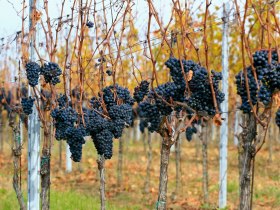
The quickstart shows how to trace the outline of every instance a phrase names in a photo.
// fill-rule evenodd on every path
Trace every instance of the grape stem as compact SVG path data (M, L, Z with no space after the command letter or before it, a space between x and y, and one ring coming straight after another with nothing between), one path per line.
M108 120L112 119L106 115L103 114L95 109L92 110L94 111L98 114L104 117L105 118L110 119Z
M209 4L209 0L206 0L206 4L204 20L203 24L204 28L203 38L204 46L205 56L206 64L206 68L208 72L208 78L212 95L214 107L215 107L216 113L219 113L219 108L218 110L217 102L215 94L215 90L214 89L212 80L211 71L209 67L208 52L207 34L207 30L206 32L207 27L206 22L207 24L208 11L210 4L211 6L212 1L211 0Z
M234 0L235 6L236 6L237 14L239 21L241 23L241 30L240 34L241 38L241 44L242 56L243 72L245 80L245 83L247 95L248 101L252 110L253 113L257 121L264 127L265 125L266 124L262 122L257 115L257 114L254 108L251 100L250 93L249 85L247 71L245 59L245 55L244 42L246 42L245 35L245 22L247 14L248 6L248 1L246 0L245 6L245 10L243 20L242 22L241 20L239 8L237 2L237 0Z

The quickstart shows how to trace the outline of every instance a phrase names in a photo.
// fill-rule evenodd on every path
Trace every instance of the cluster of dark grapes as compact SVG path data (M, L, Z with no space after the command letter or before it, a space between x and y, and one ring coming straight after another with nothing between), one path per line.
M260 82L259 82L261 86L259 91L258 94L258 98L266 107L271 101L272 96L275 92L280 90L280 64L279 64L276 62L272 62L272 63L268 65L265 67L257 67L258 72L260 72L258 77Z
M139 104L138 110L138 114L142 122L139 126L142 126L141 130L143 130L146 126L151 133L158 130L161 121L163 116L167 116L172 113L173 109L170 105L173 101L183 102L185 99L185 91L184 86L176 85L176 82L167 82L150 91L147 95L147 98ZM174 108L178 111L176 108L179 108L175 106Z
M262 51L257 51L253 56L254 66L256 70L258 81L260 85L260 87L259 91L257 95L259 100L266 106L271 102L271 100L273 93L280 90L280 66L278 63L278 56L276 51L275 50L271 52L271 63L268 62L268 53L270 53L266 50L260 50Z
M206 69L198 64L191 60L183 60L181 61L173 57L172 57L167 60L165 64L169 68L172 79L178 88L179 87L178 91L186 90L186 79L188 79L188 75L192 70L192 75L189 79L188 85L190 93L189 96L185 94L185 97L189 106L196 110L199 113L204 112L208 115L213 116L216 112L213 101L212 93L210 88L210 84L208 78L208 73ZM219 89L219 83L222 79L222 74L213 70L212 69L211 74L212 80L217 102L218 105L220 105L224 99L224 94ZM185 75L185 79L184 77L183 73Z
M43 75L46 83L52 83L50 84L55 85L59 83L60 83L60 81L59 77L62 73L62 71L57 63L49 62L47 63L45 63L41 68L41 75Z
M89 28L93 28L94 24L92 21L88 21L86 24L87 27Z
M199 113L204 113L207 115L214 116L216 111L214 106L212 93L210 87L210 83L209 83L207 70L205 68L201 67L195 72L194 73L192 79L189 83L189 87L191 91L191 95L188 99L188 102L189 106L196 110ZM219 111L221 111L220 109L220 105L224 99L224 93L222 93L219 89L219 83L222 79L222 77L221 73L212 70L211 73L212 81L216 99Z
M192 139L193 134L197 133L197 131L196 127L192 126L188 127L187 128L185 134L186 135L186 139L189 141L193 140Z
M131 125L133 118L132 106L134 101L127 89L117 85L106 87L99 93L97 97L93 97L90 101L91 107L88 109L83 107L83 116L77 113L76 110L71 107L71 102L67 103L68 98L64 95L58 98L58 107L52 111L51 116L53 117L56 130L55 136L57 140L66 140L69 145L73 161L80 161L82 154L82 145L85 143L84 136L91 136L95 146L99 155L103 155L105 159L109 159L112 157L113 149L113 138L120 138L125 127ZM84 121L85 127L80 123ZM101 106L102 102L105 106Z
M152 93L148 95L151 97L152 96L153 97L160 112L160 114L166 116L170 114L174 110L165 102L171 103L174 101L183 102L185 99L185 89L181 87L183 86L178 86L173 82L167 82L167 83L160 85L156 88L155 87L155 92L150 92Z
M240 95L242 102L240 109L241 110L245 113L249 113L251 111L251 107L249 103L248 96L247 92L246 87L245 77L243 71L240 71L236 76L237 94ZM258 88L257 83L254 77L252 68L251 67L247 67L247 74L248 82L249 86L250 98L252 105L255 105L257 102L257 96Z
M36 87L34 86L38 85L38 82L41 69L39 65L35 62L29 61L31 62L27 62L25 67L26 69L27 76L28 82L31 87Z
M86 136L86 131L82 124L81 126L75 127L70 127L65 131L67 144L68 144L70 149L71 155L71 159L72 157L73 161L78 162L81 160L82 154L82 150L83 144L85 144L84 136Z
M184 109L185 112L185 108L174 102L184 102L193 109L197 111L198 114L203 112L210 116L214 116L216 111L214 106L212 94L209 83L207 70L193 61L189 60L179 60L171 56L165 63L170 70L170 74L173 82L168 82L159 86L153 90L150 90L145 100L139 104L138 113L142 121L141 126L142 131L144 126L148 127L149 131L153 132L158 130L162 117L170 115L174 111L177 113ZM211 75L219 111L221 102L224 100L224 95L219 89L219 83L222 78L221 73L212 70Z
M275 121L278 127L280 128L280 109L279 107L276 113Z
M112 120L113 125L112 132L115 138L120 138L122 135L123 129L124 129L126 125L127 127L131 124L133 120L132 117L132 106L127 104L124 104L120 105L115 105L111 107L109 111L109 115Z
M99 155L103 155L105 159L111 159L111 158L113 154L113 135L111 131L106 129L105 129L100 132L101 133L96 133L96 134L91 137L93 137L93 141L96 149Z
M59 101L59 107L55 108L52 112L51 115L54 120L54 125L56 129L56 131L55 136L57 140L66 140L66 141L70 148L71 156L72 160L76 162L80 162L82 155L82 146L85 142L84 137L87 136L86 129L84 126L78 123L80 121L78 113L71 107L66 107L66 103L65 101L61 103ZM66 97L62 97L64 96L60 97L60 101L64 101L62 100Z
M134 88L134 92L133 97L135 100L135 101L139 103L140 102L141 102L148 93L149 91L149 82L145 80L144 80L142 81L141 81L140 85Z
M201 119L194 119L189 127L186 128L185 135L187 140L190 141L192 140L193 136L193 135L197 133L197 129L196 126L201 125ZM195 113L190 108L186 108L185 111L187 115L187 118L190 120L193 116Z
M34 99L30 97L25 97L27 98L22 98L21 103L23 111L26 115L28 115L32 113L33 106L35 99Z
M92 139L98 154L100 155L104 155L105 159L109 159L112 157L113 143L113 136L112 132L113 126L111 122L106 118L105 118L94 110L90 110L88 116L89 116L87 124L87 129Z
M259 50L261 51L256 51L253 56L253 64L255 67L262 66L264 67L268 65L268 57L269 51L267 50ZM278 59L277 51L273 50L271 53L271 57L272 61L277 61Z
M112 75L112 71L108 69L107 68L106 72L108 76L111 76Z
M58 64L51 62L45 63L41 68L36 62L32 62L30 61L25 65L27 76L28 82L31 87L36 87L34 86L38 85L39 75L43 75L46 82L46 83L50 83L54 85L55 85L61 82L60 81L59 77L62 73L62 71L59 66Z
M162 119L162 115L160 113L158 108L156 104L153 104L148 101L144 101L139 104L138 110L138 114L141 119L142 123L141 127L142 126L147 126L148 130L151 132L157 131L159 128L160 123Z
M193 71L194 72L201 68L198 64L191 60L181 60L181 63L180 60L173 57L170 57L165 63L165 64L170 70L170 74L172 78L172 79L177 86L183 88L181 89L185 89L186 85L186 81L185 79L188 72L189 74L189 71ZM182 63L182 67L181 65Z
M80 115L71 106L67 106L67 102L68 100L66 96L62 95L58 98L58 102L59 106L55 109L52 111L51 115L55 122L54 124L56 129L56 131L55 136L57 140L66 140L66 141L70 148L71 156L72 160L76 162L80 162L82 155L82 147L85 142L84 137L88 135L86 131L86 128L80 123L82 120ZM87 117L87 113L85 113L85 118ZM71 103L68 104L71 105Z
M71 107L66 107L68 108L62 107L56 107L51 113L51 115L55 122L54 123L56 130L55 136L57 140L67 140L66 130L70 127L74 127L74 125L78 120L78 113Z
M272 92L264 85L262 85L259 90L258 93L258 97L261 102L266 106L269 105L270 101L271 103Z
M123 104L128 104L132 105L134 104L134 100L135 99L131 98L129 90L126 88L124 88L116 84L114 87L113 85L105 87L102 91L102 93L99 93L99 97L102 98L108 110L109 109L114 105L117 105L118 103L119 102Z
M280 66L278 62L278 58L276 50L271 52L272 57L270 64L268 61L268 54L269 54L268 50L261 50L254 53L253 58L253 66L256 72L257 79L254 78L253 69L251 66L247 67L247 74L249 86L250 96L251 101L254 106L258 100L267 106L271 103L272 96L275 92L280 90ZM240 71L236 77L237 93L241 96L242 102L240 109L245 113L250 113L251 109L247 95L247 92L245 82L245 76L243 72L244 71ZM259 84L259 90L257 89Z
M93 97L90 101L92 108L91 110L88 110L88 116L86 120L87 127L87 131L92 138L96 149L99 155L103 155L105 159L111 159L113 152L113 138L120 138L125 127L131 125L133 121L133 114L132 105L134 104L134 100L130 95L130 93L127 88L124 88L116 84L115 86L109 86L104 88L98 95L98 97ZM101 107L101 102L104 102L105 107Z
M63 95L60 96L57 100L60 107L66 107L66 105L68 101L68 100L67 96L63 94Z
M98 98L94 96L94 98L93 96L90 100L90 103L92 107L92 108L97 109L101 106L101 103Z

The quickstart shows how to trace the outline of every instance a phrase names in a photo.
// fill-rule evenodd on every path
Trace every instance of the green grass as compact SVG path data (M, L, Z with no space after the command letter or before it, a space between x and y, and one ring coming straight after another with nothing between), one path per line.
M238 193L239 187L238 183L235 181L229 181L227 185L227 192L230 193Z
M0 201L1 199L0 205L0 209L6 210L10 210L19 209L19 207L18 203L16 199L16 195L15 195L14 191L9 191L4 189L0 189Z
M260 190L261 189L257 189L255 193L254 194L254 198L257 199L261 200L263 202L268 199L272 199L275 200L274 204L276 205L280 205L280 191L279 187L273 186L267 186L267 187Z
M99 195L94 196L86 195L74 191L70 192L71 191L64 192L52 190L51 193L51 205L50 209L55 210L96 210L100 209ZM0 200L1 198L0 207L1 210L18 210L19 206L14 191L9 191L4 189L0 189ZM136 205L124 206L126 202L124 201L128 199L127 195L121 195L117 197L123 201L123 206L116 206L116 204L106 204L107 209L112 210L120 210L118 209L127 210L136 210L142 208ZM25 196L25 202L26 200L26 194Z

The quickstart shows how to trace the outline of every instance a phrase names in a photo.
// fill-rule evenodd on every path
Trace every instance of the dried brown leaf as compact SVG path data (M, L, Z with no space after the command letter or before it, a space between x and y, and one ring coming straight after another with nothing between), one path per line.
M216 114L213 119L213 122L215 126L221 126L222 122L221 114Z
M187 74L187 81L193 80L192 79L193 75L193 71L191 69Z
M274 100L277 107L280 107L280 92L277 92L277 93L273 95L273 100Z

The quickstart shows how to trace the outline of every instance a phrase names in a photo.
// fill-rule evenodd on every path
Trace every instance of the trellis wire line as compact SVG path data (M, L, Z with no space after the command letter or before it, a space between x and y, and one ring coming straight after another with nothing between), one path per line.
M64 17L68 17L72 15L70 14L66 14L68 15L61 16L55 17L57 18L52 18L50 21L52 22L57 21ZM11 34L7 36L2 36L0 39L7 39L8 37L11 38L9 37L14 36L19 32L21 32L21 30L18 30L18 31ZM216 24L217 25L222 24L222 21L220 22L215 22L213 23L212 21L212 24ZM218 17L214 19L214 21L217 20L222 20L222 18L224 17ZM37 30L43 29L42 28L42 27L40 24L37 28ZM229 16L229 17L237 15L236 11L235 13L234 13L230 15ZM78 14L79 12L80 11L75 11L74 14ZM243 13L245 10L241 11L238 13ZM229 22L234 22L234 20L230 20ZM247 8L251 9L254 7L249 7ZM99 9L101 10L97 10L97 11L101 11L104 9ZM138 42L141 42L146 41L144 40L140 41ZM118 0L114 3L116 4L119 0ZM9 43L4 44L6 45ZM92 13L91 13L89 14L94 14ZM254 14L253 12L252 14ZM151 33L153 33L152 31Z
M55 17L57 18L53 18L49 21L53 23L52 24L56 21L58 21L63 18L66 17L72 16L71 15L71 13L66 15ZM21 30L19 30L11 34L6 36L2 36L0 39L2 40L3 39L8 39L13 36L14 36L19 32L21 32ZM110 7L106 7L105 9L111 8L120 0L116 0L118 1L115 1L113 5ZM37 28L37 30L43 29L42 28L42 27L40 24ZM77 14L80 12L76 10L73 14ZM103 9L102 9L98 10L97 10L94 12L103 11ZM102 3L102 1L98 2L101 3ZM89 13L92 14L94 13Z

